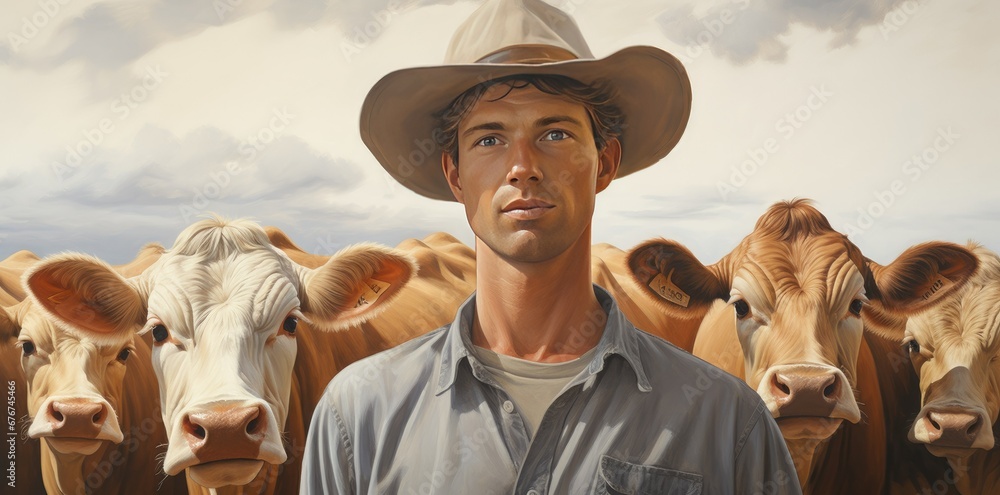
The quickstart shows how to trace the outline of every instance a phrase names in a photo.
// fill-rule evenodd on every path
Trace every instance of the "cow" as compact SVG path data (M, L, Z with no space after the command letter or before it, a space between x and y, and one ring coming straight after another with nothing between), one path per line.
M1000 433L998 414L1000 410L1000 256L981 245L971 243L967 246L979 259L979 269L962 288L948 295L942 302L924 313L910 317L903 328L895 324L879 331L901 343L907 354L907 361L919 378L919 410L907 433L910 441L925 448L931 454L947 459L950 469L939 481L940 486L954 485L962 495L994 493L1000 488L1000 450L996 446L996 439ZM950 284L950 280L942 280L942 285Z
M639 286L652 295L659 310L679 317L702 316L692 353L742 379L761 396L780 427L796 465L797 477L805 493L874 493L882 491L886 474L886 424L876 361L865 339L863 317L897 321L930 307L954 293L976 269L978 261L967 249L954 244L935 242L911 247L890 265L875 267L847 237L833 230L826 218L805 199L776 203L758 220L754 230L730 253L713 265L702 265L688 249L673 241L655 240L642 243L628 254L628 265ZM709 375L700 386L712 386Z
M42 484L49 494L71 494L95 492L128 494L137 492L186 493L183 484L157 476L155 469L155 448L167 439L159 417L157 397L145 394L156 384L150 363L150 343L140 338L107 345L81 337L60 327L38 306L28 299L0 310L0 336L4 342L17 341L13 348L18 356L8 356L11 364L18 365L17 376L25 382L29 438L41 440L39 453L19 452L19 458L25 464L39 467L43 480L30 482L36 494ZM162 246L152 244L143 247L133 262L113 268L118 272L127 275L139 274L163 253ZM20 266L21 271L39 260L33 256L35 262Z
M42 471L38 461L40 454L39 440L28 437L19 423L28 417L27 398L27 386L21 368L21 350L15 347L16 335L3 325L4 316L0 313L0 382L4 390L4 399L7 421L4 426L5 438L4 446L5 460L12 451L14 458L7 461L14 461L13 472L9 471L9 464L5 465L3 480L4 493L14 493L20 495L34 495L42 484ZM0 308L5 308L17 304L26 297L20 282L22 273L31 265L38 261L38 257L29 251L22 250L13 254L0 262ZM14 437L8 434L15 433Z
M434 285L439 304L428 304L419 296L409 304L412 311L367 334L362 324L393 304L404 303L404 290L416 271L414 258L404 252L366 243L345 248L314 268L297 263L286 252L299 251L292 245L274 246L281 241L251 221L214 219L200 221L184 230L160 259L139 276L127 280L98 259L71 253L48 257L24 275L30 298L70 329L97 341L120 343L138 333L153 338L152 366L157 378L168 440L162 467L168 476L186 472L189 490L297 493L301 451L312 410L330 378L348 363L436 327L413 324L423 320L441 323L452 319L459 297L443 297L438 285ZM442 262L440 277L453 277Z

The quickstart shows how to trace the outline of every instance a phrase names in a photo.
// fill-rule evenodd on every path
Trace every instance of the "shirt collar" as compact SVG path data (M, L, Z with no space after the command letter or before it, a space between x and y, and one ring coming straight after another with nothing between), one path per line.
M595 295L607 317L601 338L597 345L597 351L586 369L587 376L594 375L603 370L607 358L614 354L620 355L629 364L636 376L638 390L649 393L652 389L640 358L636 329L627 319L608 292L594 284ZM472 352L471 332L475 311L475 292L458 309L456 317L447 330L446 343L441 353L437 394L442 393L454 385L462 360L475 361L475 356ZM589 327L585 325L579 330L582 332L595 331L596 325Z

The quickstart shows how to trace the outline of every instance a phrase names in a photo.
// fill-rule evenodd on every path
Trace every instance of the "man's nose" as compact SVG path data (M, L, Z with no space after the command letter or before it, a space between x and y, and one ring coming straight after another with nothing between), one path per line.
M515 185L533 181L538 182L543 179L543 174L539 166L539 162L538 157L532 145L521 140L515 140L510 146L507 180L509 184Z

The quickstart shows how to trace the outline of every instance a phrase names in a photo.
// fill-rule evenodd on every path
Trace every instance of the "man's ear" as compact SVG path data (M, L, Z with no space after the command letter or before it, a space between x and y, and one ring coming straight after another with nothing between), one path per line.
M409 255L396 250L370 243L364 243L347 247L330 258L326 264L314 270L305 270L302 285L302 311L317 327L328 330L340 330L369 320L387 307L418 269L415 262Z
M901 330L906 317L933 307L953 294L965 284L978 268L979 264L978 258L967 248L952 243L938 242L929 242L909 248L890 264L885 266L866 259L869 271L866 287L869 303L865 308L865 324L879 334L892 338L902 338Z
M729 300L729 280L721 280L711 268L704 265L685 247L673 241L660 239L648 241L638 246L628 253L627 261L629 270L636 281L651 297L664 313L680 319L693 319L703 317L716 299Z
M140 329L146 320L147 311L145 296L109 265L98 259L83 255L69 253L47 258L24 273L23 282L33 303L38 305L49 316L72 332L106 343L118 343L131 337L131 333Z
M453 194L457 201L464 204L464 196L461 188L458 165L453 159L450 153L446 152L442 152L441 163L442 161L442 170Z
M599 159L596 181L596 192L600 192L607 188L611 182L617 175L619 169L621 157L621 146L620 141L616 138L611 138L606 143L604 148L599 153Z

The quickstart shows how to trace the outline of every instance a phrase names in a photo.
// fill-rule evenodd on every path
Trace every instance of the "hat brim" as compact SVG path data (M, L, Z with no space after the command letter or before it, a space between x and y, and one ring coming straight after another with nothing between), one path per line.
M444 109L457 96L481 82L517 74L554 74L567 76L587 84L599 79L609 80L617 92L616 102L626 116L621 137L622 155L618 178L657 163L677 144L688 122L691 104L691 86L683 65L673 55L654 47L634 45L601 59L580 59L544 64L472 64L409 68L392 72L378 81L367 95L361 110L360 130L363 141L386 171L401 184L419 194L434 199L455 201L441 169L441 144L443 133L434 114Z

